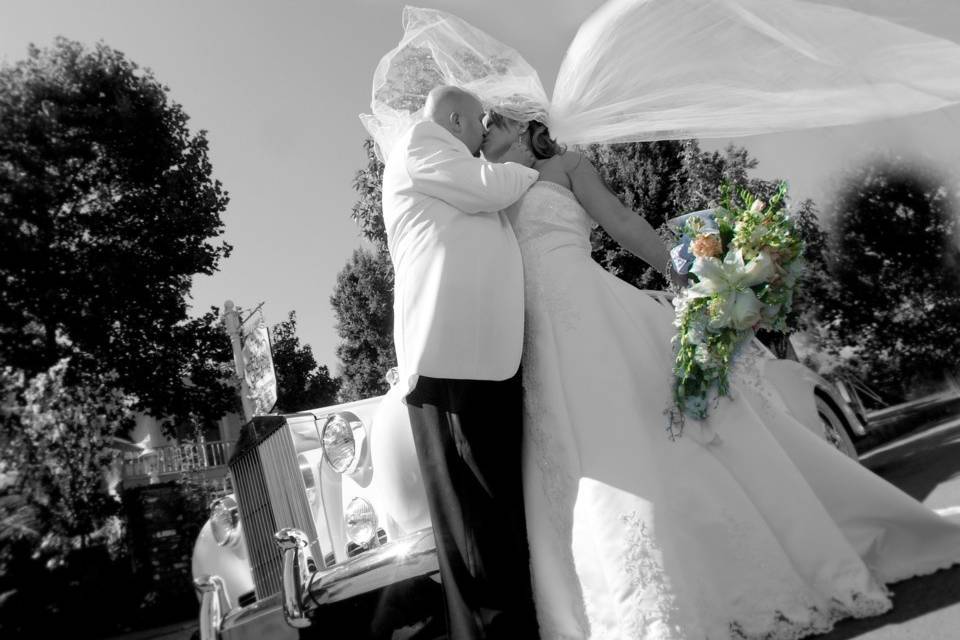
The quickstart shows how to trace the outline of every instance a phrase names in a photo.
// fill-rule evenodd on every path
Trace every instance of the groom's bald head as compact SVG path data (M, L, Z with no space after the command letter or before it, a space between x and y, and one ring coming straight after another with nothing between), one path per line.
M460 88L446 85L434 88L428 95L424 107L424 117L440 125L464 143L473 155L478 155L482 144L485 131L482 122L484 112L480 101L472 94Z

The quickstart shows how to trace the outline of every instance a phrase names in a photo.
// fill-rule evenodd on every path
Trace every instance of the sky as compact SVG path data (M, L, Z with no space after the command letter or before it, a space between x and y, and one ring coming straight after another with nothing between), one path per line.
M369 109L372 74L379 59L401 39L401 0L0 0L0 61L12 62L25 56L28 43L46 46L58 35L91 44L101 40L155 74L190 117L190 128L207 130L213 174L230 194L223 238L235 248L218 273L195 279L191 303L194 316L229 299L248 309L262 302L266 321L272 325L296 310L300 339L311 346L318 361L337 373L335 319L329 301L338 273L362 241L349 213L357 195L352 188L354 174L366 163L362 147L365 132L357 116ZM733 141L759 160L756 177L788 179L795 198L813 197L824 211L841 174L877 151L922 158L953 176L960 175L960 107L877 124L702 142L706 149L718 149ZM454 13L517 49L538 71L549 95L565 49L580 23L603 2L599 0L423 0L421 4ZM960 3L952 0L826 0L822 3L843 6L885 17L901 24L960 42Z

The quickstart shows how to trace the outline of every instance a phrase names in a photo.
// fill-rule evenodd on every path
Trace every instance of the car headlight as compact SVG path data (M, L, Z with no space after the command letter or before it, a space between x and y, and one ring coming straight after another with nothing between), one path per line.
M239 514L236 500L231 495L214 500L211 506L210 522L212 535L219 546L233 545L239 538Z
M368 545L376 536L378 528L378 521L377 516L371 504L363 498L355 498L348 505L344 514L347 535L350 541L357 545L362 546Z
M329 418L324 426L321 438L324 455L333 468L339 473L352 473L358 465L364 438L363 423L353 414L348 412L336 413Z

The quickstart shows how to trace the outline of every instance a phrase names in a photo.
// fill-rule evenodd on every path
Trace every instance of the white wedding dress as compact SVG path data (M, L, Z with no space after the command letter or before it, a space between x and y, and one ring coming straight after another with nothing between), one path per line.
M542 639L583 638L698 640L798 638L827 630L841 617L878 615L892 606L884 584L931 572L960 561L960 529L835 450L790 417L775 396L765 390L762 374L764 361L753 348L745 349L732 376L732 400L722 399L709 418L720 440L701 445L700 424L689 422L682 437L672 442L666 432L672 361L672 312L651 297L608 274L590 258L589 234L593 223L570 191L554 183L538 182L508 211L522 250L526 290L524 486L535 597Z

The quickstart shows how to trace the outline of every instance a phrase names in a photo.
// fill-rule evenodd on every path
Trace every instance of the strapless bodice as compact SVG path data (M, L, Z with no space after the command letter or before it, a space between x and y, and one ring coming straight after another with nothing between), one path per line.
M519 201L507 210L507 214L512 224L522 251L525 255L533 251L541 253L562 247L579 248L590 254L590 233L594 223L569 189L559 184L547 181L537 181Z

